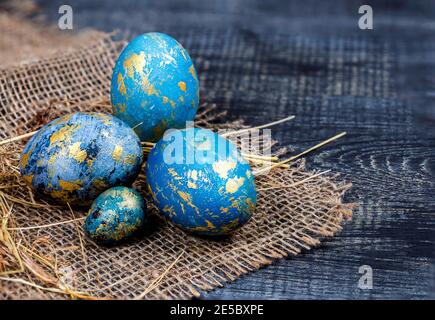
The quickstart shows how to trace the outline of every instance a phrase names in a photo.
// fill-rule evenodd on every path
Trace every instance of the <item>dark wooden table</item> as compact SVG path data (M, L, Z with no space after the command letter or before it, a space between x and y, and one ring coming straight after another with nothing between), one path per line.
M307 160L309 168L328 169L342 173L342 178L353 182L353 188L346 196L347 201L361 203L351 222L346 224L341 234L309 252L280 261L205 295L209 299L289 299L366 299L391 298L406 299L435 298L434 264L435 222L435 4L430 1L378 1L373 4L374 30L358 29L358 9L365 1L247 1L231 0L209 1L69 1L74 11L74 28L91 27L107 31L119 28L122 36L132 37L141 33L152 31L166 32L180 40L194 58L201 80L201 97L229 111L229 118L242 118L251 124L260 124L296 113L297 119L288 124L275 127L272 134L284 145L290 145L300 150L341 131L349 131L345 138L308 156ZM358 287L359 269L364 264L373 269L373 290L364 290ZM57 23L58 7L66 1L38 1L49 22Z

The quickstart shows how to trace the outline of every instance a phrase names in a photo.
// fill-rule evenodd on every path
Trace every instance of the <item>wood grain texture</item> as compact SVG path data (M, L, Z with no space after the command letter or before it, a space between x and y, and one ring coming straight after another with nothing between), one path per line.
M178 38L189 51L196 63L201 80L201 96L229 112L229 118L241 118L253 125L275 120L291 114L297 114L296 120L274 128L273 135L283 144L301 150L341 131L350 133L344 139L306 157L311 169L331 169L342 174L342 178L353 182L354 187L346 196L346 201L359 202L360 206L341 234L309 252L283 260L205 295L205 299L294 299L410 299L435 298L434 264L435 260L435 77L435 4L428 1L384 1L373 4L375 30L363 31L358 29L358 7L364 1L338 1L332 6L330 2L310 1L179 1L175 2L155 1L72 1L76 28L93 27L104 31L120 30L129 37L150 31L166 32ZM372 291L358 289L358 268L362 265L371 265L374 275ZM62 1L38 1L49 20L56 23L57 9Z

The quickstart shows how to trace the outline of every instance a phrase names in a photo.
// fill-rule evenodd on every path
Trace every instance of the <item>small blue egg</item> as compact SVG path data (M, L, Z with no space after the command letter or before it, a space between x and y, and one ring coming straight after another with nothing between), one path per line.
M100 113L78 113L64 116L52 121L40 129L29 141L22 152L20 160L20 170L24 180L38 194L42 196L48 196L63 204L67 203L77 205L89 205L100 193L109 188L118 185L127 185L132 183L140 172L143 156L140 140L130 126L113 116Z
M199 102L199 85L197 73L189 55L179 42L167 35L160 33L146 33L131 41L119 56L112 73L111 90L111 98L113 114L132 126L142 141L156 141L161 138L165 130L169 128L182 128L186 126L186 121L192 121L196 114Z
M87 235L96 242L108 245L115 244L131 236L145 225L147 221L146 206L142 196L136 191L130 188L119 186L107 190L98 196L93 203L89 211L84 224L84 229Z
M180 228L201 235L222 235L230 233L247 222L252 215L256 204L256 189L252 172L248 162L244 159L235 145L217 134L209 130L194 128L189 128L182 130L168 130L164 136L154 147L149 154L146 166L146 176L149 190L155 204L160 210L162 214Z

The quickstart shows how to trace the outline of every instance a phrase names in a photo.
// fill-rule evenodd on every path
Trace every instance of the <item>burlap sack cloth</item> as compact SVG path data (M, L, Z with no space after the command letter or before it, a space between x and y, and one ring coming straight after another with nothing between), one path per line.
M304 181L315 173L305 171L302 160L292 165L290 169L278 168L267 175L257 177L258 205L253 219L230 237L218 240L196 237L181 231L161 219L151 205L155 227L140 237L117 247L109 248L98 246L86 238L82 230L84 211L53 206L34 198L31 192L22 182L17 171L19 153L25 141L0 146L0 204L2 224L0 231L0 299L51 298L122 298L177 299L198 296L201 290L210 290L240 276L291 254L295 255L318 244L322 238L332 236L339 230L344 218L351 216L351 205L342 203L343 193L351 186L335 181L334 177L320 176ZM112 67L123 45L112 41L109 35L92 32L71 36L51 31L1 13L0 18L0 141L34 130L56 116L79 110L95 110L110 112L109 89ZM210 128L222 127L239 128L241 123L225 123L223 116L203 106L198 117L197 125ZM141 176L135 185L147 197Z

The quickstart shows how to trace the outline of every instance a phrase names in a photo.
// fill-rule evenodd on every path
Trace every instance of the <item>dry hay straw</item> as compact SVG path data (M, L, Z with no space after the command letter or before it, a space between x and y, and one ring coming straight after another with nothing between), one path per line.
M231 236L216 240L193 236L181 231L162 219L153 205L149 203L154 228L135 239L116 247L101 247L86 238L81 227L86 211L56 206L34 197L19 175L18 162L25 140L18 141L0 145L0 299L57 299L61 298L94 299L130 298L161 299L189 298L234 280L243 274L271 263L276 259L297 254L319 244L324 237L334 236L340 229L344 219L351 216L352 204L343 203L342 197L351 184L338 182L335 175L305 171L303 160L288 163L289 167L276 167L267 175L257 175L258 199L257 210L250 222ZM0 140L13 138L36 130L53 118L63 114L79 111L93 111L110 112L109 87L112 66L123 44L114 42L106 35L101 35L77 47L47 58L0 69ZM214 129L223 128L234 130L246 128L241 122L225 123L223 113L217 112L216 106L202 102L195 125ZM254 169L265 165L258 149L248 151ZM142 174L134 185L149 200L144 185L144 178ZM274 147L275 154L266 160L275 162L288 151ZM151 146L144 145L146 151Z

